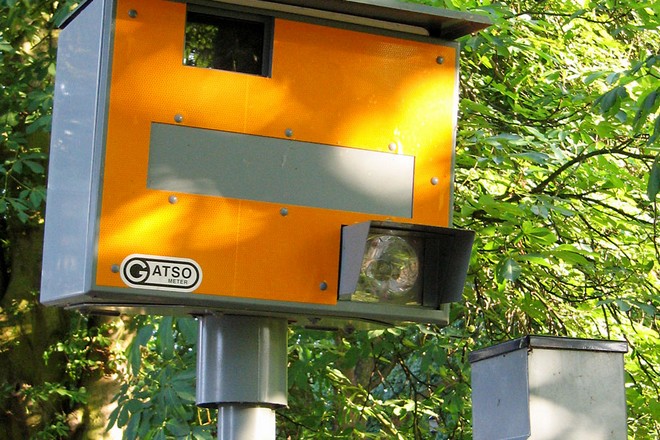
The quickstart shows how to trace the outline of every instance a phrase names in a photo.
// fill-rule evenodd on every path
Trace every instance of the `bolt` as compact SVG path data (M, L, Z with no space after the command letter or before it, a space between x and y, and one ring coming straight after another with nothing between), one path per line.
M120 266L116 264L113 264L111 267L111 271L114 273L118 273L120 270Z
M323 291L327 290L328 286L327 282L324 281L320 283L319 287L321 291Z
M287 137L292 137L293 135L293 130L291 128L287 128L285 131L286 138Z
M184 119L182 114L176 114L174 117L174 121L177 123L179 123L183 122L183 118Z
M137 10L133 9L130 9L128 12L128 16L131 18L136 18L138 14Z
M435 177L431 178L431 183L432 185L436 185L440 182L439 181L438 177Z
M172 204L176 204L178 201L178 197L175 195L170 195L168 198L169 203Z
M393 152L396 151L397 147L397 144L395 142L391 142L388 146L388 149Z
M439 55L436 59L436 62L439 64L443 64L444 62L444 57L440 56Z
M289 213L287 208L284 207L280 209L280 212L281 216L287 216L288 214Z

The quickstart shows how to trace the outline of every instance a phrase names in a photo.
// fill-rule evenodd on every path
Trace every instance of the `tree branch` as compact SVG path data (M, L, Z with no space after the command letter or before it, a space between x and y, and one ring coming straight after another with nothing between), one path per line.
M547 186L555 180L565 171L575 165L595 156L619 153L630 143L632 142L632 138L623 144L613 148L606 148L592 151L588 153L578 155L558 168L534 188L530 192L530 194L538 194L543 192Z

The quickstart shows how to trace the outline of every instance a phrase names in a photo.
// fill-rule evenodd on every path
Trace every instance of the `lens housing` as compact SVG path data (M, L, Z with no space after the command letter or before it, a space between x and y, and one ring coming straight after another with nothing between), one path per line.
M461 301L474 238L474 231L411 224L373 221L344 226L342 230L342 248L339 287L339 300L351 302L438 309L444 304Z

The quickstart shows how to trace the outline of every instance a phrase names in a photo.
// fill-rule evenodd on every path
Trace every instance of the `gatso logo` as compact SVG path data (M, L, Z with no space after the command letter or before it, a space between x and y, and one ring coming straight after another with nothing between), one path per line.
M120 268L120 275L124 283L131 287L143 289L150 289L176 291L193 291L200 285L202 278L202 272L200 267L194 260L182 258L157 256L137 254L133 254L124 259Z

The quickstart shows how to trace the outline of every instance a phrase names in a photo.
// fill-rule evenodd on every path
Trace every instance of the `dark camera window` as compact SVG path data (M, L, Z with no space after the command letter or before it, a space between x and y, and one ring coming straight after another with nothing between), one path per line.
M188 11L185 35L185 47L183 63L189 66L208 68L266 76L270 76L270 60L272 23L265 19L257 17L253 20L240 17L212 15L198 12Z

